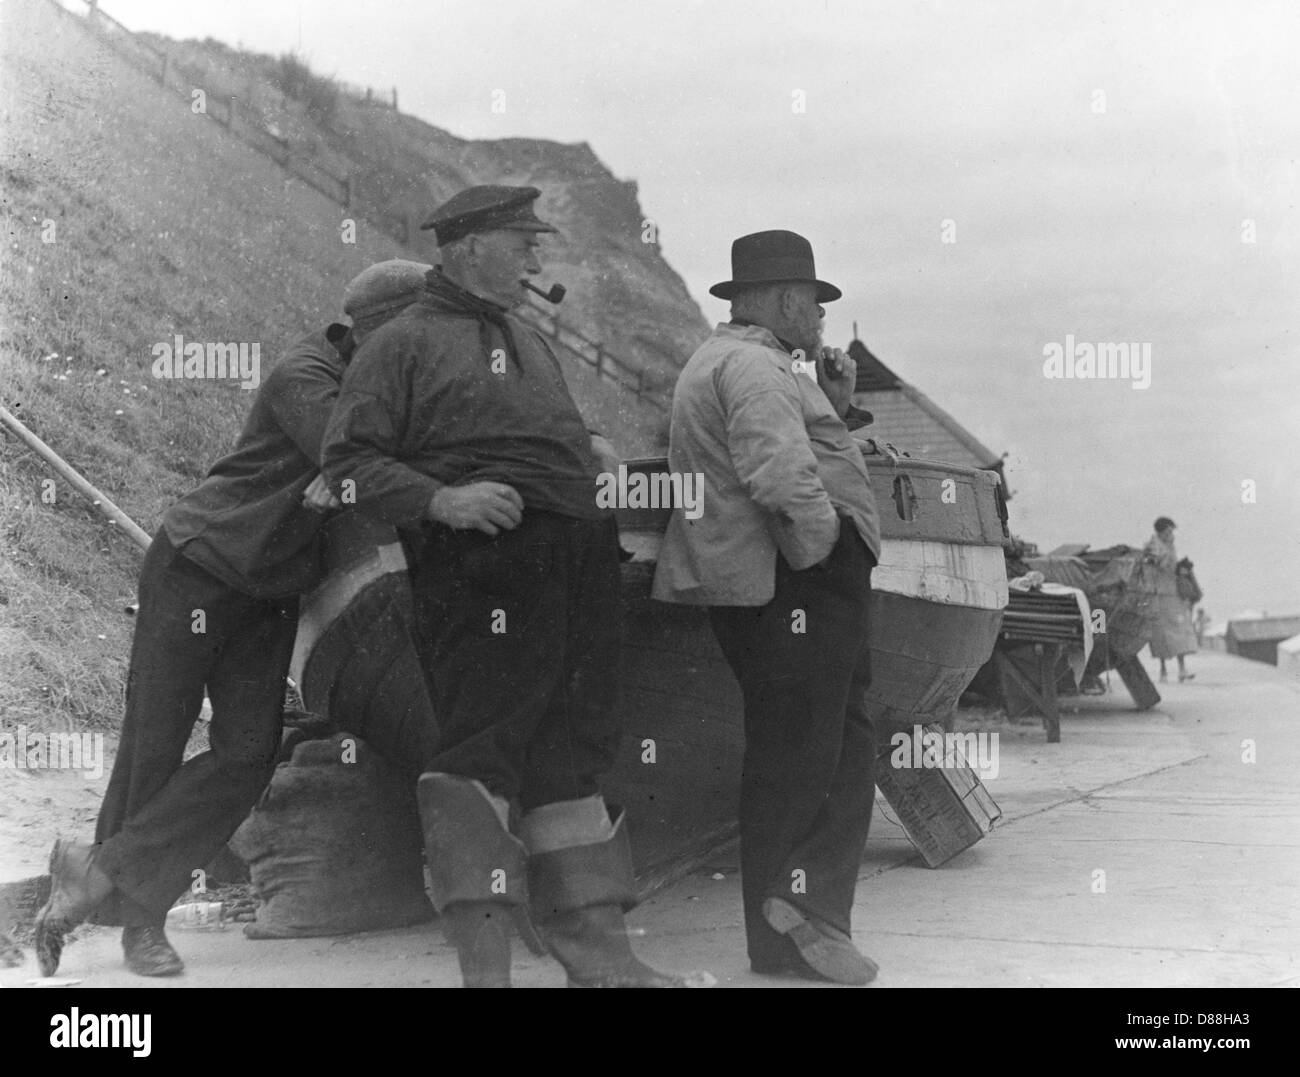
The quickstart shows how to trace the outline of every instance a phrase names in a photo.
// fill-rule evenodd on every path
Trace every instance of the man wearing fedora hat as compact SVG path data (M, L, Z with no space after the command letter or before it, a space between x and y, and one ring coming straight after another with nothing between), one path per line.
M674 510L658 561L653 596L664 601L709 606L713 631L742 689L746 738L740 808L742 885L749 958L755 972L863 984L875 977L877 967L852 944L850 922L856 879L874 802L875 737L864 699L871 679L866 627L871 572L880 551L878 518L866 468L845 420L860 425L861 414L850 407L854 372L841 352L820 347L821 304L841 298L839 288L817 278L811 246L805 238L785 230L742 236L732 246L732 279L713 286L711 294L731 301L732 321L720 325L688 361L675 388L670 431L670 471L703 474L707 493L703 515L694 521Z
M404 529L414 549L413 584L419 639L442 740L417 786L433 898L458 954L465 987L510 986L510 923L530 937L529 908L546 945L579 986L666 987L684 984L639 962L630 949L623 915L637 900L622 812L607 812L598 781L612 764L618 739L617 684L621 630L619 551L614 515L597 504L597 449L568 391L559 363L542 336L510 312L524 300L523 282L540 272L538 234L557 231L532 211L541 191L533 187L481 186L462 191L436 210L423 227L434 229L444 265L429 276L422 300L367 341L351 366L324 442L323 467L334 488L350 479L358 507Z

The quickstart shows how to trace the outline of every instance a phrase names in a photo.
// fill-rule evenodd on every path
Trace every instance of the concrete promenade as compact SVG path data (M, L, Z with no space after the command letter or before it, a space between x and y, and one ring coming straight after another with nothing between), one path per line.
M986 783L1005 815L990 837L938 870L926 869L879 800L858 889L854 937L882 968L874 990L904 987L973 986L1254 987L1300 985L1300 688L1270 666L1214 652L1192 657L1196 680L1159 686L1164 700L1155 710L1138 714L1115 675L1110 695L1066 701L1060 744L1048 745L1040 726L998 724L999 775ZM171 980L141 980L123 969L116 931L95 929L69 946L59 974L88 987L185 986L452 986L458 983L455 957L433 924L416 929L296 941L249 941L235 928L219 933L173 932L172 939L189 965L185 975ZM640 955L663 969L708 969L722 987L821 986L753 976L745 960L735 855L730 855L653 898L630 915ZM561 986L564 976L554 961L534 958L517 945L517 986ZM21 987L38 975L30 951L23 967L0 970L4 987Z

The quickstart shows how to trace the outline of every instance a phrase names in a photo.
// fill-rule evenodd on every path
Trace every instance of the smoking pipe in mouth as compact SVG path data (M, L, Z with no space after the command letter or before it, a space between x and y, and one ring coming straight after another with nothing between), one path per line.
M540 296L552 304L557 305L562 301L566 293L566 288L560 284L553 284L548 291L544 291L534 285L527 278L520 281L522 286Z

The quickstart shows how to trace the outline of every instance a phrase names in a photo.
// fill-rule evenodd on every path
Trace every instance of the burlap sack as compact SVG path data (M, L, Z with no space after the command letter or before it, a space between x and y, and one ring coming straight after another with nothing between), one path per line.
M254 889L261 901L256 921L244 929L249 938L280 938L331 935L406 926L430 919L433 913L424 890L422 842L413 787L360 739L346 732L328 738L303 742L294 749L290 762L280 764L259 805L235 834L230 846L249 865Z

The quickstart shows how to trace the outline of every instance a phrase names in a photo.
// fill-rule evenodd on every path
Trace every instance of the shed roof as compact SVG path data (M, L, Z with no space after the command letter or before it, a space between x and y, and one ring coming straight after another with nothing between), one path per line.
M1290 616L1268 617L1229 621L1227 635L1238 642L1255 642L1272 640L1281 641L1300 633L1300 615Z
M918 389L902 380L865 346L861 340L855 338L846 350L857 364L854 403L872 413L874 420L869 433L915 455L971 467L1001 471L1002 459L980 442L953 417Z
M900 379L873 354L860 339L856 338L848 345L847 354L856 361L857 375L855 385L855 392L869 392L897 388L902 384Z

